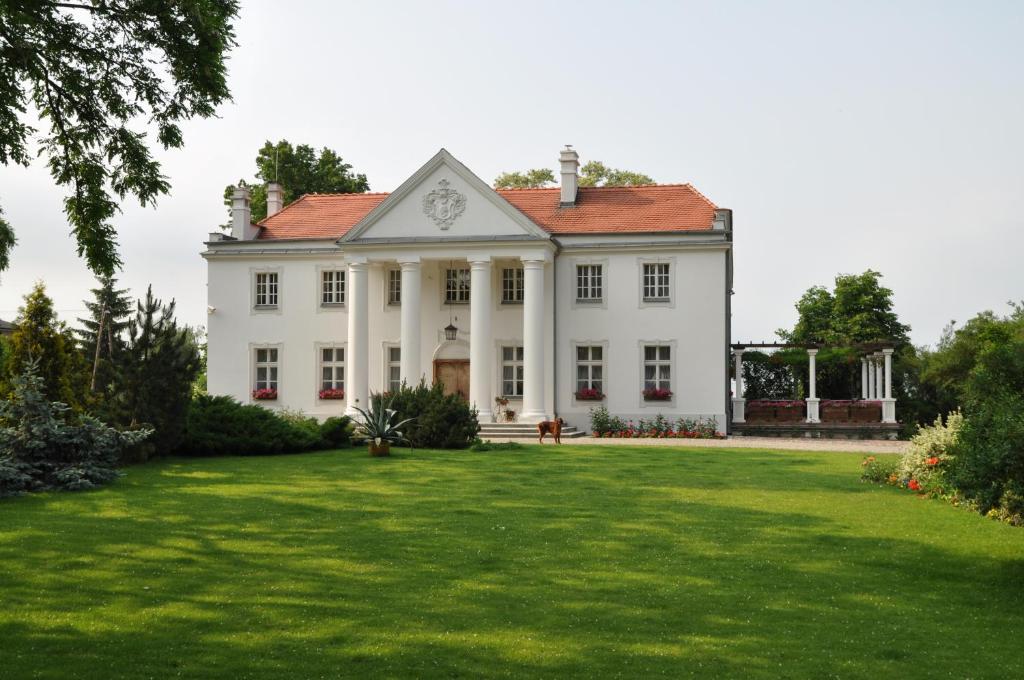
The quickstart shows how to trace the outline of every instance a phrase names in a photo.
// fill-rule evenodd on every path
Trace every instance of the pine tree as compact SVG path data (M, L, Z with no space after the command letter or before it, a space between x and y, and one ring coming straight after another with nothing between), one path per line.
M179 327L174 318L175 304L173 300L165 306L153 296L151 285L144 300L137 301L135 316L127 322L125 349L115 359L118 374L116 394L117 416L122 425L133 427L150 425L157 431L152 440L157 454L172 453L179 446L184 434L185 418L192 391L192 384L200 370L200 354L192 333L186 328Z
M90 315L89 318L78 318L81 328L75 329L82 358L90 367L90 391L95 394L107 394L113 385L116 377L114 357L122 352L125 346L123 334L127 327L127 320L132 311L132 303L127 290L116 288L116 279L112 277L101 277L98 281L101 287L90 289L94 299L83 301Z
M59 401L67 404L76 410L81 410L84 404L82 365L76 353L74 338L63 322L58 321L52 300L46 295L44 283L38 282L25 298L25 305L19 309L19 315L16 321L16 329L10 338L10 350L5 358L3 394L10 395L13 387L13 378L27 362L36 362L44 396L51 401Z

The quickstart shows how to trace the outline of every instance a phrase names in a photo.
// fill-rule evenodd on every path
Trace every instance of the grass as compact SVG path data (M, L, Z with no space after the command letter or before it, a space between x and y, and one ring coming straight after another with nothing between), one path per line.
M0 501L0 678L82 678L587 677L664 677L843 678L910 677L1004 678L1024 676L1024 531L901 491L860 484L858 454L618 447L532 447L520 451L466 452L401 451L391 459L369 459L361 449L284 457L165 461L136 467L111 488L91 493L38 495Z

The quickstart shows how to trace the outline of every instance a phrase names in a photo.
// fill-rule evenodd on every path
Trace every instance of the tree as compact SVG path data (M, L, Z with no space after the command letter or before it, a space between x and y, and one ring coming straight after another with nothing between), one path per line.
M600 161L590 161L582 166L579 186L584 187L611 186L634 186L655 184L655 181L650 177L641 173L626 170L609 168Z
M106 393L115 384L116 372L113 359L124 349L123 334L127 327L127 320L132 310L132 304L127 289L116 289L116 280L112 277L101 277L99 281L100 287L91 289L93 300L83 301L90 314L89 318L78 318L82 327L75 330L83 358L91 368L90 373L90 392Z
M226 54L235 43L232 22L239 10L236 0L182 0L174 3L143 0L74 0L67 2L9 0L0 4L0 163L27 166L35 155L28 142L38 131L26 120L32 112L49 128L40 140L53 179L70 190L63 205L77 241L78 252L95 273L110 276L120 264L112 219L118 210L118 202L131 193L145 206L170 189L140 125L155 129L157 142L165 149L182 147L181 120L213 115L217 106L230 98L226 77ZM8 224L0 222L0 266L6 265L15 238Z
M252 221L258 222L266 217L266 183L275 181L282 185L284 202L288 204L302 195L310 193L362 193L369 190L369 184L365 174L351 174L352 165L348 164L333 150L325 147L318 154L312 146L301 144L294 147L285 139L274 144L268 140L258 152L256 159L257 180L251 183ZM225 203L229 206L233 187L227 186L224 192Z
M861 371L859 355L852 347L862 343L883 343L896 349L893 384L898 393L904 381L901 373L905 363L913 357L915 351L909 341L909 326L901 323L893 309L893 291L881 285L882 274L869 270L861 274L843 274L836 277L833 291L821 286L810 287L796 304L799 319L792 330L780 329L775 333L787 344L825 344L833 347L818 354L818 394L833 398L848 398L859 395ZM798 364L794 363L792 368L805 387L808 379L805 360Z
M192 395L192 385L200 369L200 352L189 329L179 327L174 319L175 301L165 305L153 297L151 285L147 290L145 300L137 302L135 316L128 321L125 348L117 360L119 377L116 399L119 420L122 425L134 428L144 425L153 427L157 434L153 441L156 454L166 454L176 450L183 438L188 405Z
M44 283L39 282L25 298L25 305L20 308L15 330L10 338L10 352L6 358L5 375L7 387L4 391L9 394L13 385L13 378L27 362L35 362L42 382L42 393L49 400L62 402L80 410L84 402L84 366L75 350L74 338L64 324L58 321L52 300L46 295Z
M524 172L505 172L495 179L494 184L494 189L527 188L540 188L556 181L553 172L549 169L539 168L537 169L531 169Z

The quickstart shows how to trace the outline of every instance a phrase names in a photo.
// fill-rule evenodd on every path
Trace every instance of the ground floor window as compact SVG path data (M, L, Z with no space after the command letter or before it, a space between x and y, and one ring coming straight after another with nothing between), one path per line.
M394 392L400 390L401 386L401 347L387 347L387 391Z
M501 350L502 366L502 397L523 397L523 377L524 373L523 362L523 346L503 346Z
M254 390L277 390L278 384L278 372L279 368L278 359L278 348L257 348L254 353L255 365L255 370L254 374L255 378Z
M644 345L644 381L643 388L645 392L649 390L671 390L671 347L667 345Z
M341 347L323 347L321 351L321 390L344 390L345 384L345 349Z
M576 349L576 394L591 394L595 396L604 394L603 385L603 347L599 345L589 346L579 345Z

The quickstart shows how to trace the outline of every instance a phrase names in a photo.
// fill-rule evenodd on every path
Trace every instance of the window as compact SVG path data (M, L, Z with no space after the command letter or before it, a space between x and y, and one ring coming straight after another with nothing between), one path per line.
M524 297L524 270L521 268L504 268L502 271L502 304L519 304L523 303Z
M671 347L667 345L644 345L644 390L671 390Z
M276 307L278 304L278 298L279 284L277 272L263 272L255 274L255 305L258 307Z
M523 397L523 346L505 346L501 348L502 354L502 396L507 397Z
M577 302L585 303L592 302L601 302L603 298L603 270L602 265L577 265Z
M322 282L321 305L337 305L344 304L345 300L345 271L341 270L326 270L322 272Z
M387 392L395 392L401 389L401 369L400 365L401 359L401 347L387 347Z
M274 348L260 348L255 350L255 390L276 390L278 385L278 349Z
M388 272L388 305L399 305L401 302L401 278L402 272L398 269L390 269Z
M321 351L321 390L345 390L345 347L323 347Z
M643 297L644 301L668 301L670 298L670 288L669 263L645 263L643 266Z
M447 269L445 280L445 303L451 303L462 304L470 302L470 270L467 268L459 268L457 269Z
M603 346L577 346L577 365L576 390L577 394L589 390L596 390L598 394L603 394Z

